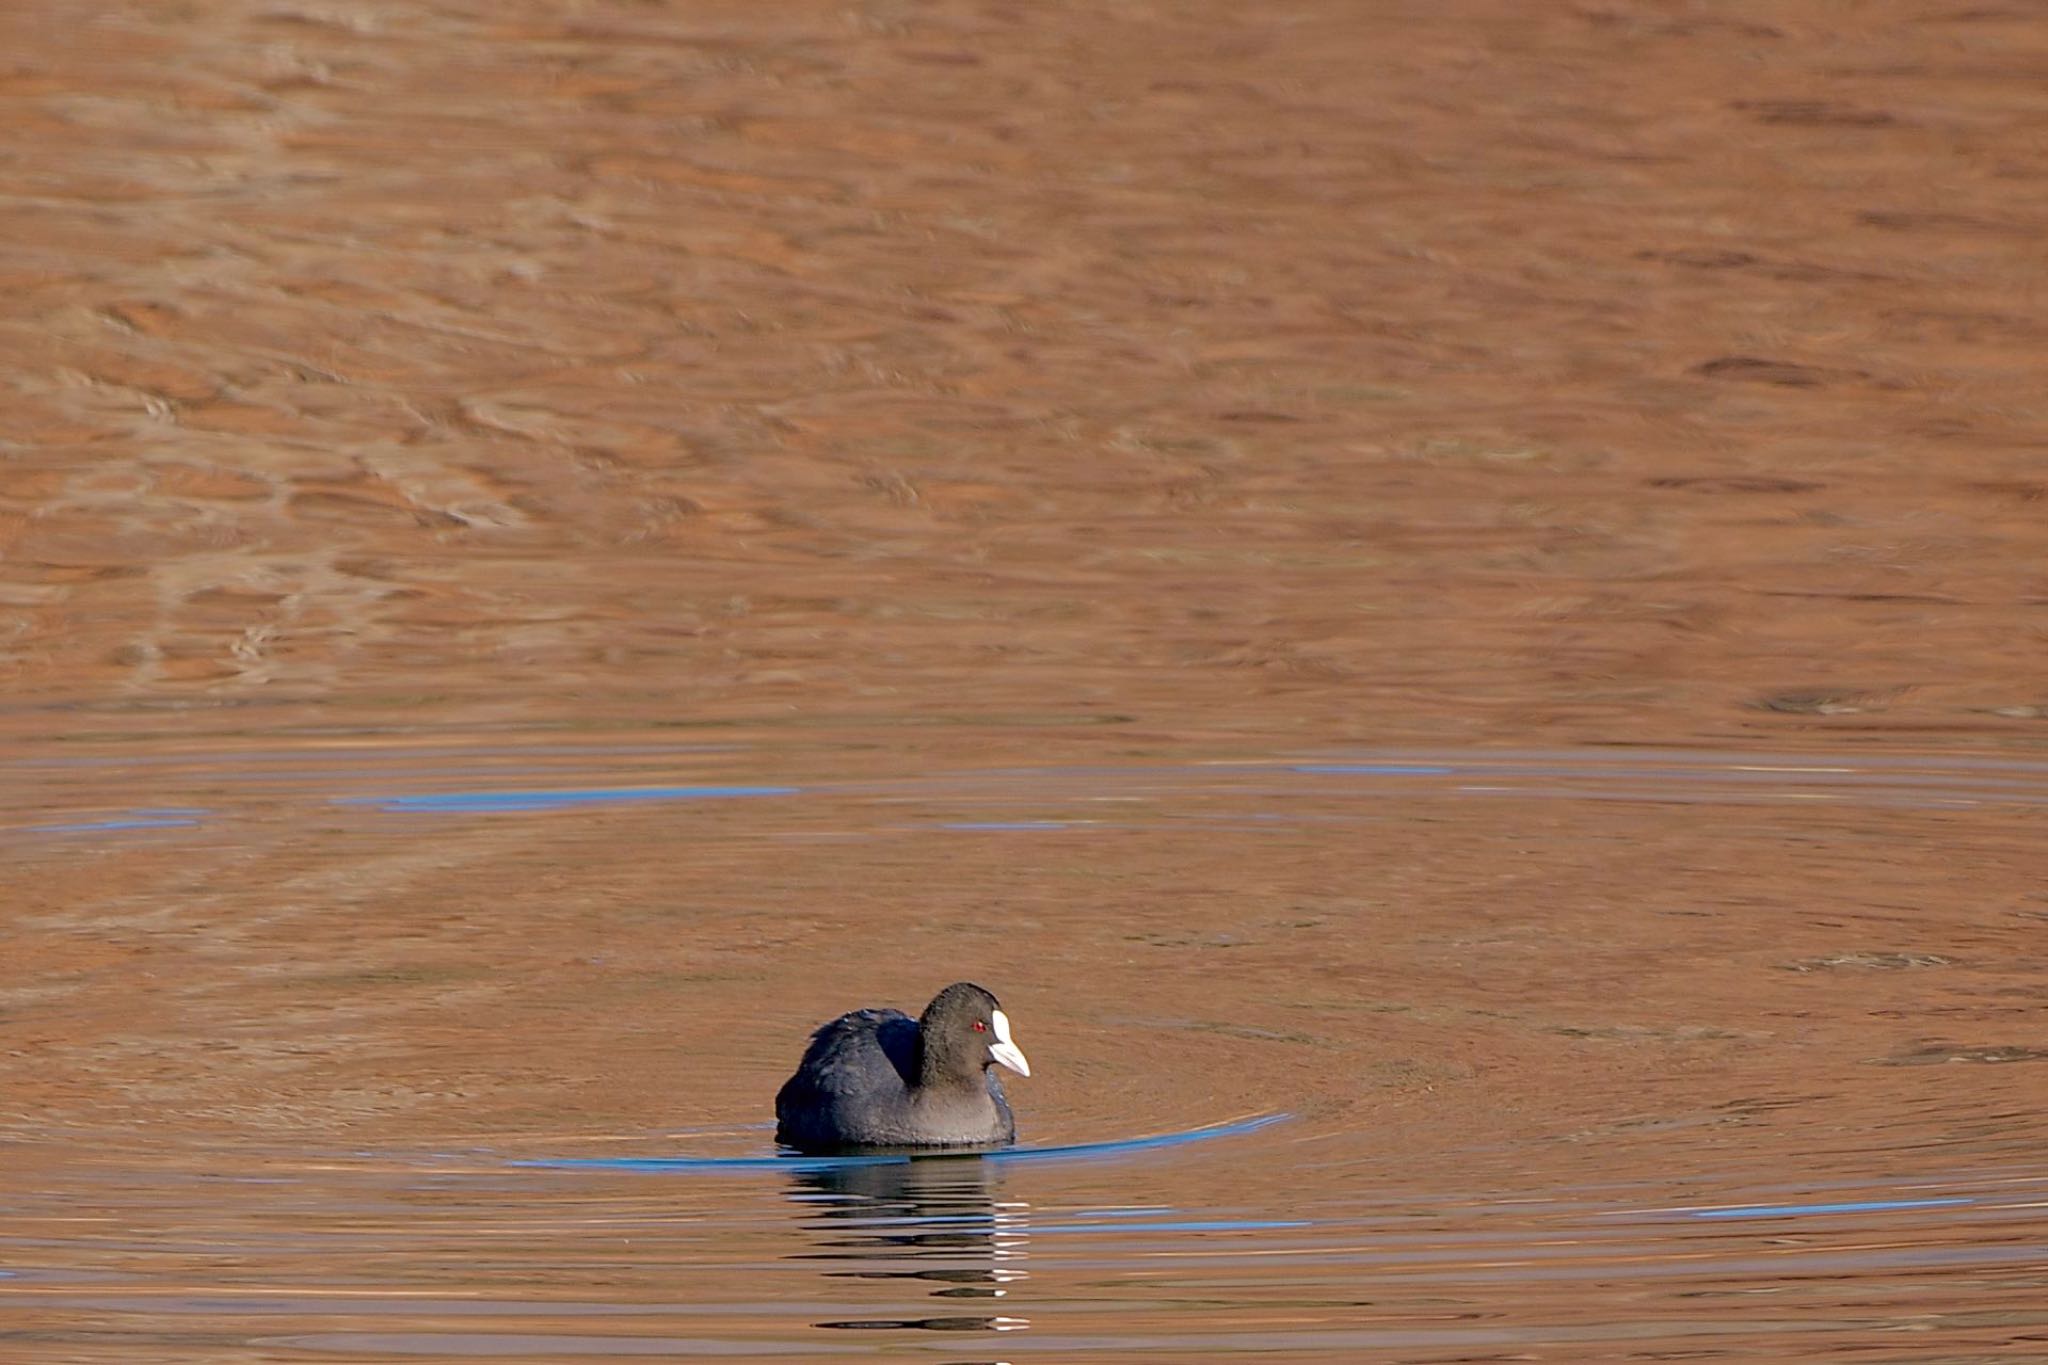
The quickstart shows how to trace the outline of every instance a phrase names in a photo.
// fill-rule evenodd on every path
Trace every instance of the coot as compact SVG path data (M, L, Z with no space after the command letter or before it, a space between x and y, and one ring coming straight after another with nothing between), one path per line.
M976 984L961 982L941 990L916 1020L895 1009L864 1009L845 1014L815 1031L796 1071L776 1095L777 1141L806 1153L824 1153L876 1147L978 1147L1008 1144L1015 1136L1014 1119L991 1065L998 1062L1021 1075L1030 1075L1027 1059L1012 1039L1009 1021L993 994Z

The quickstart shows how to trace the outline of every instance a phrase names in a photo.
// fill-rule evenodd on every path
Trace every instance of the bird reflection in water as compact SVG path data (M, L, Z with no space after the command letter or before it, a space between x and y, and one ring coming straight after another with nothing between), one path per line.
M854 1163L812 1166L795 1173L791 1198L809 1207L805 1225L817 1248L801 1257L839 1264L822 1272L832 1278L924 1283L938 1299L984 1301L975 1306L996 1309L1027 1274L1021 1263L1027 1253L1029 1205L997 1199L992 1185L996 1165L973 1156L950 1156L881 1163ZM1028 1320L1011 1314L984 1312L824 1321L818 1327L845 1330L1010 1331L1027 1328Z

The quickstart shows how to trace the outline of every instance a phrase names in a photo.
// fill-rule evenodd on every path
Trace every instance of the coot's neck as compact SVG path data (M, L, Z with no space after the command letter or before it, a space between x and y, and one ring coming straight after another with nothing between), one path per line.
M914 1054L914 1071L920 1088L941 1087L973 1082L985 1068L971 1053L964 1055L940 1031L921 1026Z

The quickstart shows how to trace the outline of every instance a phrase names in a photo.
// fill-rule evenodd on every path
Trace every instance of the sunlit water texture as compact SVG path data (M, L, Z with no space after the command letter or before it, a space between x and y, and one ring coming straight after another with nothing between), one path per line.
M2000 957L2034 941L2028 918L2001 940L1980 919L1947 951L1836 935L1831 953L1791 932L1747 978L1767 995L1718 1022L1604 1022L1565 1015L1594 944L1555 915L1589 894L1582 884L1496 920L1422 897L1405 921L1330 908L1178 929L1192 902L1103 929L1157 988L1142 1005L1047 957L1068 1007L1019 1013L1032 1048L1067 1062L1014 1092L1025 1137L1015 1150L976 1156L797 1159L772 1150L764 1105L810 1022L846 1004L846 984L807 984L775 1032L736 1054L719 1024L760 990L711 975L634 999L662 1023L647 1047L675 1090L662 1107L713 1127L562 1130L566 1115L452 1143L224 1140L215 1125L71 1133L19 1113L0 1196L0 1341L29 1359L606 1358L1176 1359L1242 1353L1301 1359L1806 1357L1838 1352L1885 1361L2021 1358L2048 1334L2048 1175L2026 1089L2037 1033L1999 1025ZM1474 842L1540 832L1562 867L1622 839L1692 858L1694 846L1772 856L1870 830L1885 848L1916 828L1968 847L1978 820L1994 865L2005 825L2048 802L2048 764L1941 757L1610 750L1323 750L858 778L834 751L659 744L440 746L359 738L348 744L26 761L43 799L6 814L16 854L48 867L87 840L114 859L302 858L309 841L364 869L469 842L499 861L570 838L698 868L767 855L847 886L944 857L985 857L1010 880L1138 867L1397 866L1384 841L1482 868ZM402 967L310 978L355 1035L414 1039L450 1026L439 993L474 989L475 973ZM1943 1025L1860 1035L1841 983L1965 983L1913 1009ZM1852 1030L1847 1052L1801 1068L1797 1025L1771 1019L1818 990ZM1542 1047L1522 1055L1581 1094L1544 1100L1501 1072L1445 1064L1532 1035ZM493 927L544 937L552 912L514 877L494 885ZM1378 956L1420 953L1404 994L1366 974L1317 975L1348 944ZM1603 1078L1647 1051L1695 1074L1669 1097ZM588 958L599 979L665 949L614 941ZM633 1044L641 1030L594 995L591 1031ZM522 1053L548 1076L580 1065L536 1031ZM388 1027L355 1006L411 989L420 1002ZM1702 835L1698 813L1733 808L1746 820ZM1494 965L1479 995L1462 985L1472 953ZM1673 913L1696 916L1714 888L1692 885ZM1077 933L1050 923L1011 932L1065 944ZM526 972L502 938L490 976ZM1278 957L1291 933L1312 938L1311 960ZM1740 901L1751 883L1722 871L1721 892ZM1491 1130L1535 1102L1535 1122ZM248 1081L223 1063L223 1095ZM772 971L790 955L746 950Z

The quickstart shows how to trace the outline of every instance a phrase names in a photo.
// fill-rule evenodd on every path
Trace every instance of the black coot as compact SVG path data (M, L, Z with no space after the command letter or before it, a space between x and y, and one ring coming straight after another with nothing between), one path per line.
M1010 1023L991 992L964 981L944 988L915 1020L894 1009L864 1009L844 1015L815 1031L796 1071L776 1095L777 1141L804 1152L819 1153L881 1147L981 1147L1013 1142L1015 1121L990 1064L997 1062L1028 1077L1028 1062L1011 1038Z

